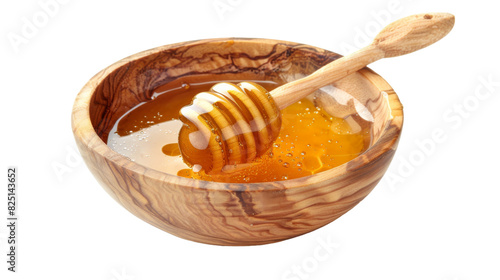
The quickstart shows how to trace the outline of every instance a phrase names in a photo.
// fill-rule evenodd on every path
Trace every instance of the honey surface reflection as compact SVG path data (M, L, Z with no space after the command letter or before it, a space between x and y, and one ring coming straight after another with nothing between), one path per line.
M368 129L357 131L353 131L345 120L331 116L323 108L315 107L312 99L304 99L288 107L281 111L282 123L278 138L273 144L271 149L262 156L251 163L241 165L231 171L207 175L197 164L191 169L183 162L177 142L179 133L182 123L179 119L179 111L183 106L188 105L196 94L209 90L212 85L219 81L209 83L186 85L161 94L152 100L138 105L118 120L109 135L108 144L115 151L144 166L171 174L196 179L221 182L261 182L287 180L310 175L338 166L356 157L367 148L366 139L371 137ZM266 81L255 81L270 91L279 85Z

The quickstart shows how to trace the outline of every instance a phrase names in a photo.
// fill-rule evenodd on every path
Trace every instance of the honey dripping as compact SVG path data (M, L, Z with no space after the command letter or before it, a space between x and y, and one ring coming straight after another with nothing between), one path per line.
M128 112L117 121L109 135L108 145L117 152L144 166L178 176L209 181L243 183L276 181L292 179L310 175L336 167L356 157L366 149L371 136L368 129L357 131L353 131L347 122L340 118L333 117L321 108L315 107L313 101L309 99L304 99L288 107L281 111L282 125L278 138L273 144L271 149L261 157L256 159L251 163L227 173L207 174L197 165L190 168L183 162L177 142L179 129L183 126L178 117L178 112L183 106L188 105L196 94L209 90L211 86L219 81L200 84L186 84L158 95L153 100L140 104ZM279 85L267 81L255 81L270 91Z

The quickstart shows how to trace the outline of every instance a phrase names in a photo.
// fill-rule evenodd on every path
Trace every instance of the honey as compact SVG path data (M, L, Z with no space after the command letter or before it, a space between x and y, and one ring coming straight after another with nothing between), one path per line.
M178 140L179 131L183 124L179 119L179 111L183 106L188 105L196 94L209 90L216 81L210 83L188 84L156 94L152 100L138 105L120 118L109 133L108 144L115 151L144 166L178 176L209 181L243 183L277 181L293 179L310 175L336 167L354 158L366 150L371 136L369 129L354 131L344 119L333 117L321 108L314 105L314 100L307 98L289 106L281 111L282 125L277 139L270 150L250 163L241 164L229 172L221 172L207 175L197 164L191 168L184 163L179 149ZM267 81L255 81L269 91L276 88L279 84Z

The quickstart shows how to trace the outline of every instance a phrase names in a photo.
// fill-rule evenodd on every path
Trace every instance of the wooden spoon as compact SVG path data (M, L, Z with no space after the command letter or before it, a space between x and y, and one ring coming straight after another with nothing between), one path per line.
M252 162L257 157L261 156L267 151L278 136L281 125L280 110L296 102L317 90L361 69L367 65L382 58L398 56L410 53L430 45L439 40L449 33L454 24L454 15L446 13L426 13L407 17L394 22L384 28L375 38L371 44L349 55L336 60L324 66L308 76L280 86L269 93L261 86L251 82L242 82L237 85L230 83L220 83L213 86L209 92L203 92L195 96L192 104L181 109L180 118L184 124L179 133L179 147L184 160L196 172L203 170L207 173L229 172Z

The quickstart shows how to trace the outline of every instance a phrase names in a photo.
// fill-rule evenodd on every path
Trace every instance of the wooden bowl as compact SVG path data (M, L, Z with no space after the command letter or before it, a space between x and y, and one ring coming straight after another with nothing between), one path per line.
M365 68L315 93L315 102L335 116L345 118L354 128L369 125L373 136L370 146L363 154L340 166L314 175L286 181L240 184L210 182L179 177L154 170L133 162L109 148L106 144L109 131L120 116L138 104L151 99L155 88L170 83L175 87L186 81L209 81L215 79L242 79L291 81L311 73L323 65L341 56L335 53L307 45L275 40L230 38L194 41L164 46L139 53L119 61L98 73L86 84L76 98L72 114L73 132L79 149L88 167L105 190L119 203L134 215L163 230L182 238L204 243L223 245L247 245L271 243L297 236L311 231L332 222L360 202L375 186L384 174L396 150L403 123L402 107L396 94L385 80L369 69Z

